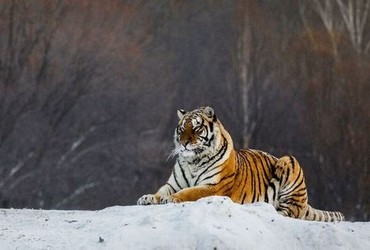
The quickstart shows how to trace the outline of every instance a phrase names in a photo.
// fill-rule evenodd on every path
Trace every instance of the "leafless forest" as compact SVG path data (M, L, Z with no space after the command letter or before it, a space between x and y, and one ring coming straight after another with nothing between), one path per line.
M98 1L76 0L0 0L0 207L59 209L100 209L108 206L134 204L140 195L154 191L167 179L174 159L167 159L172 147L173 132L177 122L176 108L192 109L199 106L211 105L232 135L237 148L246 147L262 149L278 156L291 153L297 157L304 169L311 204L316 207L343 211L349 220L370 220L370 178L369 173L370 135L370 0L295 0L273 1L266 0L152 1L130 1L114 0Z

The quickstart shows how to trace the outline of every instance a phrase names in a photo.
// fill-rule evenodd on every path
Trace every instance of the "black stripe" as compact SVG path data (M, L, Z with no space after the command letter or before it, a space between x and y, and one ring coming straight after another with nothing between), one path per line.
M309 214L309 207L306 212L305 216L306 218Z
M245 204L244 203L246 197L246 193L244 193L241 204Z
M235 176L235 172L231 173L230 175L222 177L218 183L220 183L225 180Z
M300 169L298 177L297 177L292 186L293 190L294 190L302 185L303 181L304 183L303 173L302 169ZM296 184L298 181L299 180L300 180L299 184L296 185Z
M181 165L178 163L182 174L183 178L185 181L187 185L187 187L191 187L190 186L189 182L186 177L185 172Z
M289 208L285 207L280 207L276 210L279 211L285 211L288 216L290 216L290 212Z
M243 159L248 163L248 166L246 167L251 168L251 163L248 159L248 156L245 154L241 154L243 155Z
M270 155L265 155L265 159L266 157L269 163L269 171L272 172L273 172L272 170L275 165L277 161L277 158Z
M298 177L294 180L294 182L291 187L291 188L284 190L284 192L280 193L281 196L285 195L289 193L291 193L303 183L304 179L300 177L302 177L302 171L303 173L302 169L299 173ZM299 181L297 180L300 180L300 182L297 186L296 183Z
M255 193L254 180L254 175L253 170L254 169L250 168L251 174L251 193L253 194L252 201L250 202L254 202Z
M214 123L213 122L209 122L210 132L213 133L214 127Z
M240 167L239 172L241 172L241 178L240 176L241 181L244 181L243 186L240 191L241 192L240 194L242 195L244 191L244 196L242 200L243 200L242 203L244 202L245 196L245 192L244 190L247 183L247 174L246 163L244 159L244 156L240 156L238 153L237 162L238 166ZM243 161L240 160L243 159Z
M257 168L257 179L259 190L259 194L264 193L266 193L262 191L264 191L263 188L264 187L261 179L260 170L259 172Z
M201 125L200 123L199 127L202 127L204 123L204 119L201 119Z
M305 191L305 194L307 192L307 188L306 187L302 187L301 189L294 191L298 193L304 191Z
M268 185L268 173L266 168L267 164L267 162L262 158L258 159L260 160L262 166L263 180L266 186L267 183Z
M281 178L284 179L284 186L286 184L289 178L290 174L290 166L289 168L288 166L287 171L283 177Z
M182 189L182 186L178 183L176 171L174 169L173 174L175 182L180 189Z
M245 188L248 183L248 177L249 177L248 173L250 173L247 171L251 170L251 166L249 161L246 155L245 156L243 153L242 158L244 161L242 163L244 167L243 171L245 172L244 184L242 190L246 192Z
M207 141L209 132L207 127L205 126L203 126L203 120L202 123L199 127L200 128L204 127L202 128L205 129L206 133L205 137L203 136L198 136L201 138L206 141Z
M293 210L292 210L290 205L285 203L282 203L280 204L279 205L280 210L288 211L287 212L290 217L294 217L291 215L295 215L294 214Z
M295 192L289 196L293 198L295 197L296 198L300 198L306 195L304 192L303 194L301 193L302 194Z
M221 169L221 170L211 175L206 177L203 179L201 180L204 181L213 177L221 173L224 169Z
M269 188L270 186L273 190L273 194L272 199L274 200L270 201L266 201L269 203L273 203L276 199L277 201L277 196L276 187L274 183L272 182L270 182ZM266 195L266 196L268 200L268 195Z
M251 182L250 186L251 190L250 189L250 194L253 194L251 202L254 202L255 193L256 193L254 181L254 176L253 165L251 165L250 169L249 167L250 175L250 182Z
M253 188L253 192L252 203L255 202L257 201L255 200L257 195L256 189L254 188ZM255 186L253 185L252 185L253 187Z
M260 186L260 190L261 192L259 193L266 193L266 187L268 184L267 172L266 171L264 162L262 158L259 158L260 163L262 168L262 171L257 171L259 172Z
M176 190L171 184L167 182L166 184L169 185L173 192L174 194L176 191Z
M254 168L252 167L250 168L251 172L251 188L252 188L251 192L253 193L252 202L255 202L255 197L256 199L257 192L255 184L255 172L254 174L253 169L255 169L257 167L256 162L253 151L248 150L253 153L250 154L253 160Z
M214 134L212 134L211 138L205 143L204 144L209 147L211 144L211 143L214 139ZM207 137L206 139L208 139Z
M227 195L229 194L229 192L233 189L233 185L230 185L230 187L226 189L223 193Z
M289 156L291 163L292 167L293 165L293 170L295 167L295 163L293 162L295 162L294 158L290 155Z
M219 188L218 188L216 192L218 192L224 188L226 186L233 182L233 180L232 180L228 182ZM225 181L227 179L226 177ZM231 175L230 177L232 177ZM228 176L228 178L229 178L229 177Z
M256 175L257 178L256 178L258 189L259 187L259 193L262 193L263 185L262 187L261 175L260 170L258 165L259 159L258 155L257 154L253 154L253 161L255 165ZM255 193L257 193L256 191Z
M211 185L214 186L219 184L223 181L228 179L236 175L234 174L236 173L233 173L227 176L223 176L217 183L211 183L207 185Z
M182 175L187 185L187 187L190 187L189 181L188 180L182 167L181 169L180 167Z

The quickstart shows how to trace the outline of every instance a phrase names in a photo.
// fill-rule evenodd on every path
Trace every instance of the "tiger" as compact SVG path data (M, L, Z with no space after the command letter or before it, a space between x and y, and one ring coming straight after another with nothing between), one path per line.
M201 198L211 196L228 196L233 202L243 204L258 202L265 202L273 205L277 212L282 215L293 218L315 221L344 221L344 215L339 212L324 211L313 208L308 203L308 198L304 175L303 171L295 157L288 155L278 158L261 150L249 149L235 150L233 144L233 140L216 115L212 107L206 106L190 111L179 109L177 113L179 119L174 135L174 141L175 147L171 154L177 158L168 181L154 194L147 194L138 199L137 204L142 205L177 203L189 201L195 201Z

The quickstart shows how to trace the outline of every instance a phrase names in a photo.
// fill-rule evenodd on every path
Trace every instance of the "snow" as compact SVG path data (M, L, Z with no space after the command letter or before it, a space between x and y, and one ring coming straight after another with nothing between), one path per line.
M0 209L0 249L370 249L370 222L349 222L329 223L305 221L279 216L271 205L263 203L258 203L247 205L235 204L227 197L208 197L195 202L149 206L116 206L97 211L73 211L18 209Z

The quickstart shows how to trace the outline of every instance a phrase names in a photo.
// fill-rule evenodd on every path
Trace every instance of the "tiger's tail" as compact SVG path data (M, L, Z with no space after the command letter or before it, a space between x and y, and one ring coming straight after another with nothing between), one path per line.
M323 221L328 222L341 221L345 220L345 219L344 215L340 212L332 211L325 211L317 209L314 208L309 205L304 219L306 220L317 221Z

